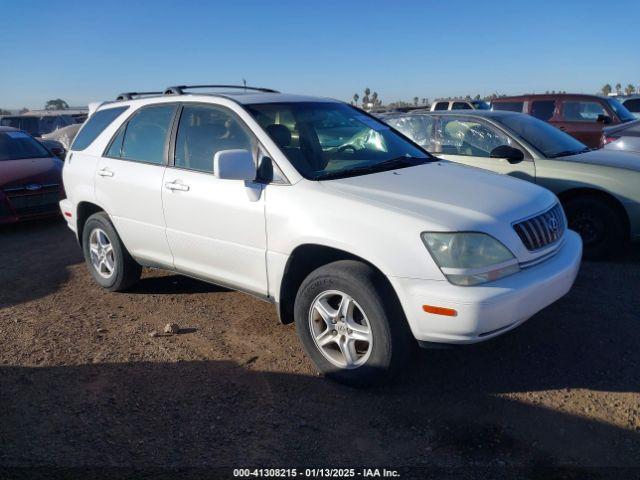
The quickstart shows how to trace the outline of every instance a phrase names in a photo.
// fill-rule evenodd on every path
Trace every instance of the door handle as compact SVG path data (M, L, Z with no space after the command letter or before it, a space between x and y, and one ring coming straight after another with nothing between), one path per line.
M189 186L182 183L172 182L166 182L164 187L172 191L189 191Z
M115 173L107 168L102 168L104 169L98 170L97 174L100 176L105 177L113 177Z

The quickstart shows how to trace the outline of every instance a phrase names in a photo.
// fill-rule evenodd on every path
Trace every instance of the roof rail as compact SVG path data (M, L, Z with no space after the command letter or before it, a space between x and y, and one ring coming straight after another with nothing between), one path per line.
M128 100L134 99L134 97L137 97L153 95L161 95L164 93L160 91L154 91L152 92L127 92L119 94L116 98L117 101Z
M253 87L241 85L183 85L181 86L175 86L167 87L164 91L164 95L181 95L185 93L184 90L192 89L209 88L228 88L246 90L257 91L267 93L281 93L273 89L265 88Z

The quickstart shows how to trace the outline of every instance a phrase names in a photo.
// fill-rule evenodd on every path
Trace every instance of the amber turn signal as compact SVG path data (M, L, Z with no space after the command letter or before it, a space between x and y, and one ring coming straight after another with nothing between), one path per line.
M423 309L425 312L439 315L450 316L454 317L457 316L457 311L453 309L448 308L429 305L423 305Z

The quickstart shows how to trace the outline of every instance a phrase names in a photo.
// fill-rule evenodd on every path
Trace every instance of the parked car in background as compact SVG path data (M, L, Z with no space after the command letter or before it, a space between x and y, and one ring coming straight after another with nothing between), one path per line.
M0 127L0 225L25 220L60 215L58 203L64 196L61 175L63 162L44 146L26 132L9 127Z
M483 100L475 100L458 99L454 100L440 100L433 102L430 108L431 111L461 110L473 110L477 109L482 110L488 110L491 108L490 103Z
M619 98L620 103L632 113L636 118L640 118L640 95L632 95L634 96L622 97Z
M519 112L526 113L547 122L574 137L589 147L598 148L603 128L608 125L614 125L634 120L635 118L618 100L612 97L603 97L595 95L571 94L530 94L521 96L501 97L493 100L491 106L493 110Z
M106 289L121 292L139 280L142 265L166 269L245 291L276 304L283 323L295 322L301 343L320 371L338 380L359 385L386 380L403 366L414 343L464 344L488 340L514 328L568 292L578 272L582 250L579 235L565 229L565 215L555 195L532 184L441 161L373 117L352 106L330 99L287 95L265 89L217 87L218 93L195 94L185 86L167 88L165 94L141 98L123 93L125 100L101 104L78 133L65 162L64 179L68 197L59 203L71 230L75 231L94 281ZM535 241L521 233L536 224L545 235Z
M505 111L467 111L463 112L434 112L418 115L387 115L384 120L436 156L459 163L513 176L536 183L553 191L560 199L566 211L570 228L581 234L584 243L585 257L602 258L618 252L627 239L640 240L640 156L624 152L607 150L592 150L581 142L546 123L531 116ZM540 238L540 232L533 229L523 233L536 238Z
M617 150L631 152L638 154L640 157L640 120L635 120L637 121L605 128L602 135L601 142L601 146L608 150Z

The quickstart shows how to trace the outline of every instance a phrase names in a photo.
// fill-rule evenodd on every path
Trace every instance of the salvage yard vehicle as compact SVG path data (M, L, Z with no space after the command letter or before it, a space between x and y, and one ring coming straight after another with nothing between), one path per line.
M0 225L26 220L60 215L59 202L64 196L62 185L62 161L52 152L32 137L26 132L13 128L0 126Z
M597 95L575 94L530 94L521 96L505 97L500 97L493 100L491 104L493 110L521 112L529 114L554 126L564 131L591 148L598 148L602 131L605 126L618 124L632 121L636 118L616 99L612 97L602 97Z
M433 154L444 159L513 176L536 183L553 191L560 199L568 216L569 228L581 234L584 245L585 257L596 259L606 257L619 252L627 240L640 240L640 155L624 152L592 149L552 126L531 116L507 111L466 111L462 112L440 112L417 115L386 115L384 120Z
M357 386L388 380L404 364L413 345L464 344L488 340L513 329L567 293L575 280L583 251L579 235L567 229L565 215L554 193L530 183L440 161L372 116L344 103L329 99L282 94L268 89L221 86L168 87L162 95L122 94L119 101L102 103L92 114L74 140L62 173L68 197L59 204L69 226L76 234L95 282L110 291L124 291L138 281L142 266L160 268L240 290L274 303L282 323L294 323L303 347L320 371L333 379ZM214 93L193 93L194 89L206 87Z
M636 153L640 156L640 120L636 120L636 121L610 127L604 129L601 140L601 146L608 150L617 150Z
M487 110L491 109L491 105L487 102L483 100L456 99L452 100L442 100L434 101L430 108L430 111L464 110L473 110L477 109L482 110Z

